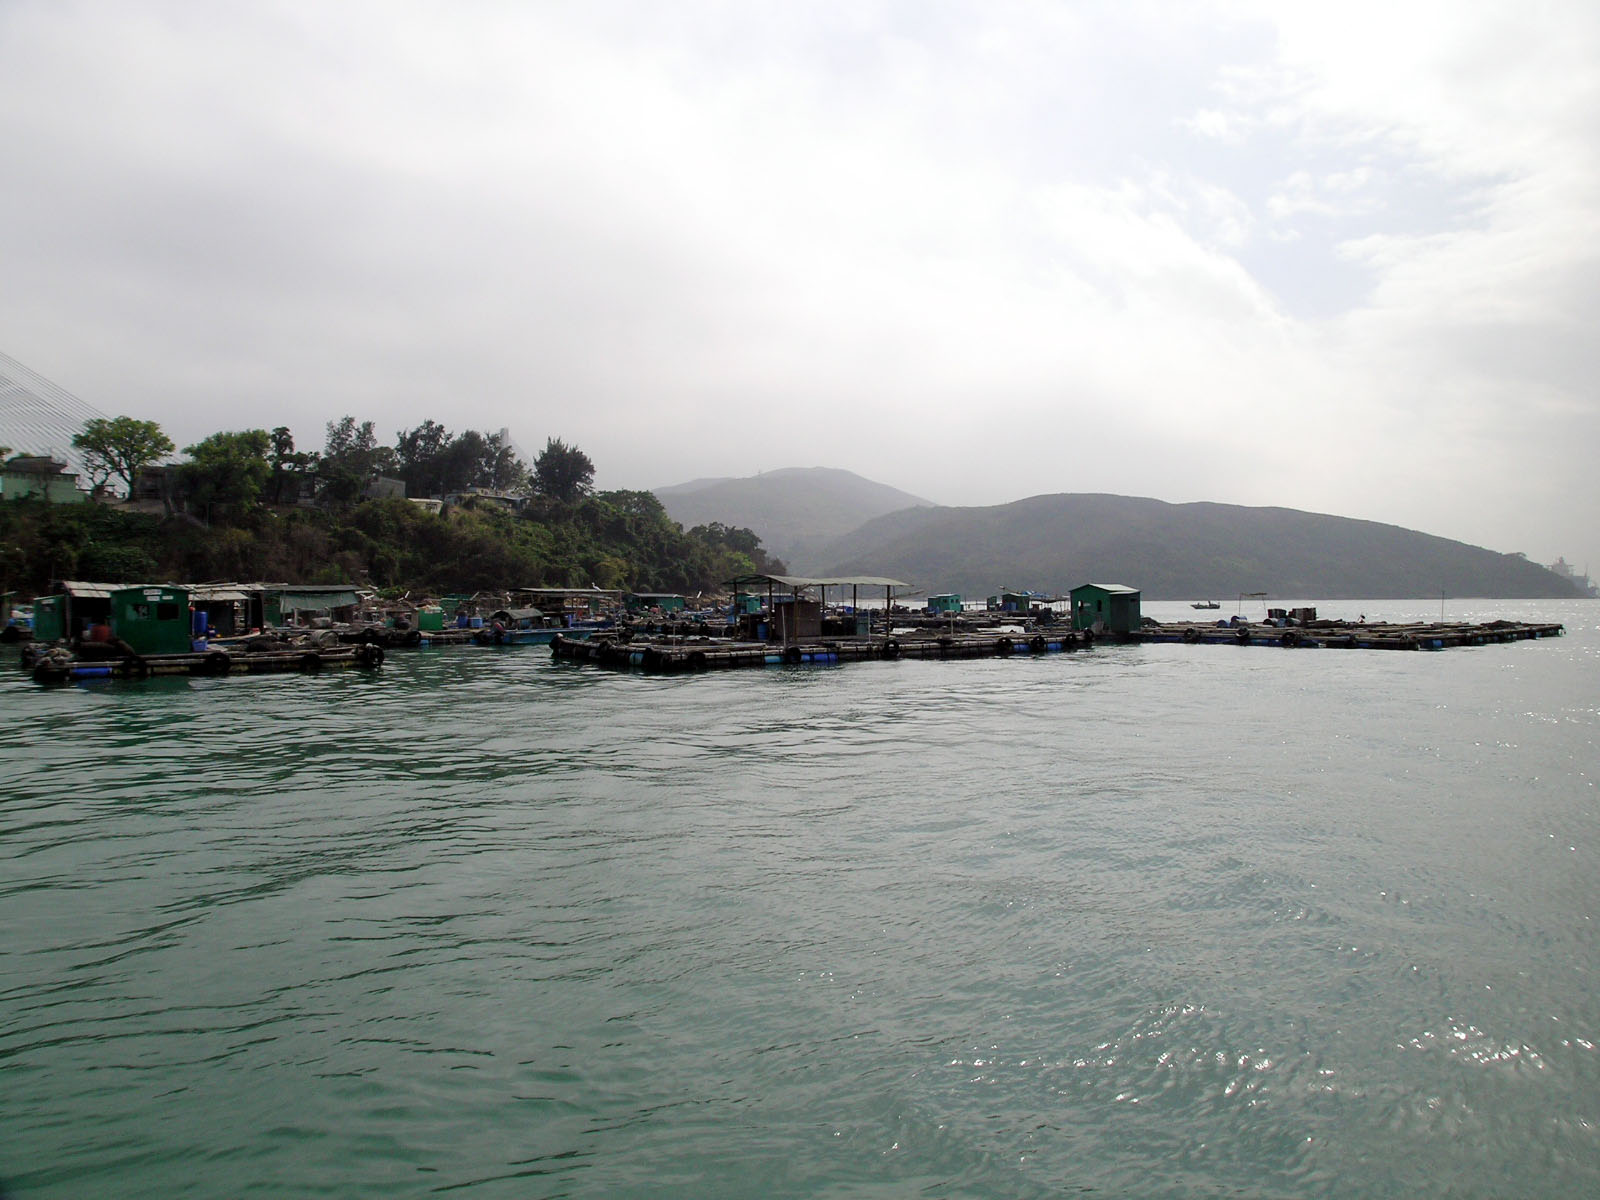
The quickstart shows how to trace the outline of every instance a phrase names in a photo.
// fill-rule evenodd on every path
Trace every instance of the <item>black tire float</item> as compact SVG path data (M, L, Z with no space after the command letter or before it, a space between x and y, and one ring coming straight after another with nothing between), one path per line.
M41 683L57 683L64 682L69 678L70 668L66 663L51 657L45 657L37 661L32 670L32 676L35 681Z

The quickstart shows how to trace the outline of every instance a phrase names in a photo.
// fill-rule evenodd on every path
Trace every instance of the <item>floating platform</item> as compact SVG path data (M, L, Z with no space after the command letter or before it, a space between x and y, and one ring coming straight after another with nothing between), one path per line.
M474 629L450 628L436 631L411 631L417 635L416 641L404 643L410 646L435 646L472 644Z
M1093 634L1062 629L1046 634L992 636L982 634L831 639L784 645L712 639L625 641L602 637L581 640L559 637L550 644L555 658L625 669L631 668L653 673L695 672L721 669L792 665L827 665L857 661L908 658L964 659L1038 655L1072 652L1090 648L1096 640Z
M375 669L384 661L384 649L374 643L335 648L298 648L281 651L237 652L214 648L203 652L90 659L64 658L48 654L35 660L30 671L36 683L54 684L114 678L135 679L166 675L215 676L293 672L315 673L325 670L354 668Z
M1132 638L1147 642L1178 642L1199 645L1275 646L1285 648L1312 648L1430 650L1485 645L1560 636L1566 631L1560 623L1526 623L1500 620L1483 624L1437 623L1398 624L1378 623L1316 622L1292 627L1250 623L1235 625L1185 622L1146 626Z
M962 633L937 636L922 630L903 636L819 640L783 645L709 638L620 639L600 636L585 640L558 637L550 643L554 658L649 673L673 673L790 665L828 665L867 660L1029 657L1089 650L1099 641L1302 648L1435 650L1555 637L1566 632L1561 624L1497 621L1478 625L1417 624L1413 625L1322 623L1302 627L1250 624L1227 626L1193 623L1152 624L1132 633L1099 635L1059 628L1018 634Z

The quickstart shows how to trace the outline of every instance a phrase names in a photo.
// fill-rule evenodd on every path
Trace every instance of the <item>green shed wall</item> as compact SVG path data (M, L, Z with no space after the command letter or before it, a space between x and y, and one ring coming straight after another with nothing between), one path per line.
M1107 629L1118 632L1133 632L1139 628L1141 621L1140 596L1138 592L1108 592L1099 587L1083 586L1070 592L1073 629L1089 629L1097 622L1103 622Z
M121 588L110 593L112 632L138 655L187 653L191 651L191 621L187 589L153 587Z
M66 598L60 595L37 597L34 603L33 635L36 640L44 642L54 641L67 636L66 621Z

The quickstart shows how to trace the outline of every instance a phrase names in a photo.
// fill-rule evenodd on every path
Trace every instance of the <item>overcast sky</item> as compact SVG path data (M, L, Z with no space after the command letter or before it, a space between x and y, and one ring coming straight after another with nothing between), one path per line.
M556 435L589 452L601 486L638 488L794 466L840 466L945 504L993 504L1044 492L1085 491L1290 507L1379 520L1600 571L1600 6L1591 1L1361 3L690 0L531 2L0 0L0 349L103 411L159 421L180 446L219 430L289 425L302 448L321 448L329 419L373 419L384 441L430 417L458 430L506 428L530 455Z

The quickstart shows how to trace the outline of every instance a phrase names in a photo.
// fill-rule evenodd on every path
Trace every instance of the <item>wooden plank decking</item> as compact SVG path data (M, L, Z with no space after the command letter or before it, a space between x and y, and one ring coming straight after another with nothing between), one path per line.
M738 641L706 637L658 637L630 640L602 636L581 640L558 637L550 644L555 658L653 674L792 665L830 665L857 661L909 658L946 659L1027 657L1090 650L1098 641L1176 643L1200 646L1433 650L1547 638L1565 633L1561 624L1497 621L1479 625L1445 624L1404 625L1328 623L1291 627L1260 624L1229 626L1194 623L1151 624L1134 633L1102 635L1062 628L1039 627L1028 633L938 633L924 630L901 636L828 639L789 644Z

